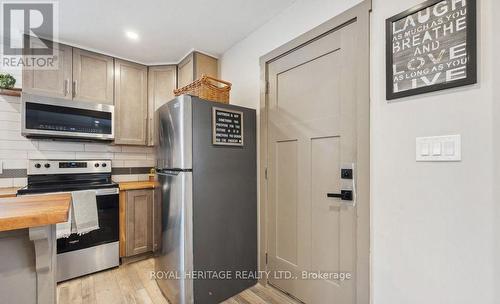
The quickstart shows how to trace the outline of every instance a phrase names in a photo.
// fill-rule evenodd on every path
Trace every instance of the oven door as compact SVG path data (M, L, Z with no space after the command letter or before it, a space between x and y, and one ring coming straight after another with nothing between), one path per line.
M96 190L96 196L98 213L99 229L82 235L72 234L67 238L62 238L57 240L57 252L58 254L77 250L113 242L117 242L119 239L119 188L108 188L106 189L100 189Z

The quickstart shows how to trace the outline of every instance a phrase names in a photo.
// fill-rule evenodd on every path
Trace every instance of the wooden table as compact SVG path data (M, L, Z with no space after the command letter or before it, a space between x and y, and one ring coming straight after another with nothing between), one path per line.
M8 299L10 303L29 304L56 304L56 256L57 252L56 223L67 222L71 199L71 194L64 194L24 196L4 198L0 199L0 294L3 299Z
M17 191L20 188L16 187L9 187L7 188L0 188L0 198L16 197Z
M25 196L6 198L0 199L0 231L6 231L41 226L50 225L67 221L70 201L71 203L71 195L67 193L63 194Z

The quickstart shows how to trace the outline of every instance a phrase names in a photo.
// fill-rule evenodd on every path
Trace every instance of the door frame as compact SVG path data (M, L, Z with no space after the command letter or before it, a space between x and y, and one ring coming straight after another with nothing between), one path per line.
M259 164L259 201L258 205L259 229L259 249L258 258L260 271L267 271L268 233L267 225L268 221L268 197L267 178L268 156L268 65L279 58L288 54L301 47L318 39L355 21L358 27L359 40L357 72L357 94L356 98L357 122L357 187L357 218L356 227L357 239L356 250L357 254L356 263L356 304L368 304L370 300L370 13L372 9L372 0L365 0L359 4L270 52L260 58L260 102L259 111L260 115L259 148L260 159ZM261 278L259 283L266 285L268 280Z

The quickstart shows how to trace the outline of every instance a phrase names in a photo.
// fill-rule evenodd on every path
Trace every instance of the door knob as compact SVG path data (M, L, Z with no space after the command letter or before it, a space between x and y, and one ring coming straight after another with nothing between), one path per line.
M327 193L327 197L330 198L341 198L341 200L352 201L353 199L353 192L350 190L341 190L341 193Z
M341 166L340 179L341 183L340 188L341 189L340 193L327 193L327 198L339 198L344 201L351 201L354 207L355 201L355 180L354 163L349 163Z

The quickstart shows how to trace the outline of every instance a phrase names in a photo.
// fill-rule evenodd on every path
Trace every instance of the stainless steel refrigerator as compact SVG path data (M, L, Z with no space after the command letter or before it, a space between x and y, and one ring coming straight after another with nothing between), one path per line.
M257 280L247 273L257 274L257 207L256 110L206 101L189 95L182 95L164 105L157 110L157 176L158 180L157 199L161 199L162 217L161 248L155 260L156 280L163 294L173 303L198 303L203 304L218 303L256 284Z

